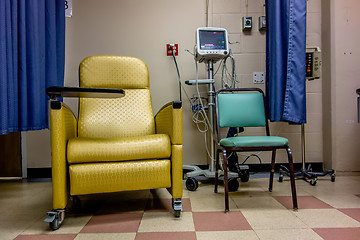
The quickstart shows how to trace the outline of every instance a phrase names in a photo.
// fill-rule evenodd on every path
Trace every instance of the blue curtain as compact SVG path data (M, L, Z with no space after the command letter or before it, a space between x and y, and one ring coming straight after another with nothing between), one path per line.
M266 92L267 102L269 109L269 119L272 121L285 121L295 123L306 123L306 76L305 68L306 46L306 0L266 0L267 33L266 34Z
M48 106L46 93L45 91L48 86L63 86L64 80L65 42L65 7L64 0L0 0L0 7L0 108L0 134L17 131L37 130L48 128Z

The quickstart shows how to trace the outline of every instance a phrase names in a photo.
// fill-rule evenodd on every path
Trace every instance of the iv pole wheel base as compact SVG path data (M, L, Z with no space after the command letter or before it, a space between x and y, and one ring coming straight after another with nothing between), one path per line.
M317 178L314 178L310 180L310 185L315 186L317 181Z
M237 179L238 178L230 178L228 181L228 188L229 192L233 192L237 191L239 187L239 183Z
M335 182L335 174L331 174L331 182Z
M239 176L240 174L240 178L242 182L248 182L250 177L250 174L248 170L243 170L245 171L240 171Z
M279 182L283 182L283 175L279 175Z
M186 183L186 188L190 191L196 191L198 187L198 180L192 177L188 177L190 178L187 178Z

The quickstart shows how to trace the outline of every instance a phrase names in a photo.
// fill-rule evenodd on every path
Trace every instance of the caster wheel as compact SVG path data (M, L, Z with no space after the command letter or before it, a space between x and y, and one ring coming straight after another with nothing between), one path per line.
M317 181L317 178L312 179L310 181L310 185L315 186Z
M186 188L190 191L195 191L198 187L198 183L197 179L190 177L188 179L187 177L186 184Z
M48 222L49 222L49 225L50 229L55 230L59 229L61 226L64 220L65 214L64 210L53 210L55 211L48 212L48 214L47 218L43 221Z
M179 218L181 214L181 211L177 210L174 211L174 216L177 218Z
M237 179L238 178L230 178L228 181L228 188L229 192L233 192L237 191L237 190L239 187L239 183Z
M279 182L283 182L283 175L279 175Z
M250 174L248 170L244 171L243 171L240 177L241 181L244 182L248 182L249 180Z
M49 226L51 230L55 230L59 229L61 224L60 225L60 220L58 219L53 219L55 220L51 222L50 221Z
M335 182L335 174L332 174L331 177L331 182Z

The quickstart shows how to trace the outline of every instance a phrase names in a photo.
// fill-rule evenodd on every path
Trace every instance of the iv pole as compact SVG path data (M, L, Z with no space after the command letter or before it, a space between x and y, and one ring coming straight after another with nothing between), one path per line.
M307 169L305 165L306 162L305 157L306 153L305 148L305 125L303 122L301 125L301 151L302 167L300 171L293 173L295 174L295 178L302 179L307 181L309 178L309 183L313 186L315 186L319 176L323 176L330 175L331 177L331 181L334 182L335 180L335 171L332 169L322 172L312 172L311 165L310 163ZM306 58L306 66L309 70L310 76L306 75L306 79L311 80L315 79L320 78L320 69L321 63L320 52L321 52L319 47L307 47L306 50L307 57ZM290 171L285 166L281 165L279 173L279 182L283 181L284 174L288 176Z
M209 86L209 99L208 103L209 107L210 123L211 127L210 140L210 164L209 166L210 172L214 173L215 166L214 163L216 152L216 147L214 139L215 133L216 135L215 126L215 90L214 83L210 83ZM208 78L210 79L214 79L213 70L213 60L209 60L208 63Z
M185 170L187 179L186 182L186 188L191 191L195 191L198 187L198 181L196 177L204 177L208 179L215 179L215 161L217 154L216 126L215 111L216 104L215 101L216 94L215 90L214 69L214 63L221 59L226 57L229 55L228 40L226 29L220 28L205 27L203 28L198 28L196 38L198 44L196 46L197 52L195 56L195 61L206 63L208 70L208 79L200 79L184 81L189 85L208 84L208 89L207 114L206 124L210 125L206 134L209 134L209 140L206 144L210 145L210 151L208 154L210 159L209 164L209 168L204 170L197 166L189 165L183 165L183 170ZM229 177L237 178L239 173L229 172ZM213 47L207 48L208 47L201 48L202 43L205 47L206 44ZM223 176L223 172L221 169L218 174ZM202 106L202 112L205 106ZM220 37L222 40L218 41Z
M208 68L208 76L209 82L205 83L209 85L208 98L208 116L210 124L210 142L209 140L210 148L210 156L209 169L201 169L200 167L191 165L184 165L182 169L190 171L186 173L187 180L186 181L186 188L191 191L195 191L198 187L198 181L195 177L202 176L208 179L215 179L215 162L216 152L217 148L216 143L214 136L216 136L215 119L215 96L214 75L213 68L214 60L208 60L206 61ZM237 173L229 172L229 177L237 177L238 175ZM223 171L220 170L218 175L222 175Z
M215 167L214 162L216 152L216 147L214 139L215 133L216 135L215 126L215 92L213 67L214 60L207 60L208 72L208 76L209 82L205 83L209 85L208 98L208 112L210 124L210 142L209 140L210 146L210 156L209 169L205 170L197 166L189 165L184 165L182 169L190 171L186 173L187 180L186 183L186 187L190 190L195 191L198 186L198 181L193 177L199 176L203 176L206 178L215 178L215 170L214 172Z

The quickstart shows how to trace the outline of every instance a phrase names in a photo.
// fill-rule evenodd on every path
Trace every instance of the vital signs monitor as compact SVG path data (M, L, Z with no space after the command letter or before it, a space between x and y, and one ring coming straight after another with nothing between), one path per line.
M214 62L223 58L227 57L229 53L228 38L227 30L223 28L207 27L201 27L197 29L196 36L196 57L197 61L201 62L210 60L214 61Z

